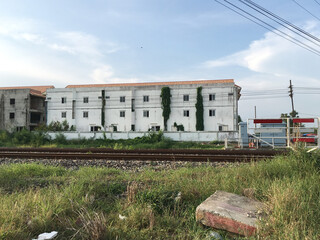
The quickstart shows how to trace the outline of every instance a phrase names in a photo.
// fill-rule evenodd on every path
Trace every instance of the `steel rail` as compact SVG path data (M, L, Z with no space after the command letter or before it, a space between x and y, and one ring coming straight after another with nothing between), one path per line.
M286 151L262 150L214 150L192 149L148 149L126 150L122 150L116 149L118 150L107 148L86 148L82 149L70 148L0 148L0 155L5 152L18 152L22 153L24 152L29 153L33 152L40 153L40 152L45 153L103 153L126 154L183 154L206 155L234 155L241 156L239 155L252 156L272 156L284 154L286 153Z
M82 160L96 160L98 159L105 160L144 161L177 161L200 162L248 162L253 161L260 160L272 157L273 156L264 156L260 155L256 156L252 155L205 155L183 154L137 154L125 153L121 154L117 153L70 153L37 152L1 152L0 156L3 158L17 158L40 159L59 159Z

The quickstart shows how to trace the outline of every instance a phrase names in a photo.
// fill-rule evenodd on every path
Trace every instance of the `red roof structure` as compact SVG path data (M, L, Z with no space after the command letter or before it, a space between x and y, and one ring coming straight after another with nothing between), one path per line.
M153 86L172 85L178 85L197 84L209 84L228 83L234 83L234 79L224 79L220 80L206 80L186 81L181 81L161 82L154 82L134 83L124 83L104 84L94 84L74 85L69 85L65 87L67 88L82 88L101 87L112 87L131 86Z
M48 85L50 86L23 86L7 87L0 87L0 90L6 90L23 89L30 89L30 94L36 96L41 96L43 97L47 90L47 89L56 88L52 85Z

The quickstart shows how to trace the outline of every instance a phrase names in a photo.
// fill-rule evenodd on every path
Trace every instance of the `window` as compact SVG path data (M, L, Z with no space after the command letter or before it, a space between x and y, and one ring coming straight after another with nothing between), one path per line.
M151 131L160 131L160 126L151 126Z
M84 97L83 99L83 103L89 103L89 97Z
M67 113L65 112L61 112L61 118L66 118Z
M101 127L99 126L91 126L90 129L91 133L92 132L100 131L101 129Z
M233 93L228 93L228 100L231 101L233 100Z
M211 109L209 111L209 115L210 117L215 116L215 110Z
M17 133L18 132L22 131L24 127L20 126L19 126L17 127L16 128Z
M143 113L143 117L149 117L149 111L148 110L144 110Z
M125 111L120 111L120 117L125 117Z
M88 111L84 111L83 114L83 118L88 118Z
M183 113L184 118L185 117L189 117L189 110L184 110Z
M228 131L228 125L219 125L219 131Z
M15 117L15 113L13 112L11 112L9 117L11 118L9 119L14 119Z
M120 102L125 102L125 96L120 96Z
M143 96L143 102L149 102L149 96Z
M215 99L215 94L209 94L209 101L214 101Z
M189 101L189 95L183 95L183 101Z
M62 105L63 104L67 102L67 101L66 97L62 97L61 100Z
M135 125L131 125L131 131L135 131Z
M10 105L14 105L15 103L15 98L10 98Z

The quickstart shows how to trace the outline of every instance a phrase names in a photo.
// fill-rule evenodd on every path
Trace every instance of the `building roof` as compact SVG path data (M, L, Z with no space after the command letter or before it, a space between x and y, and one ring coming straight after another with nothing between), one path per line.
M184 81L164 82L154 82L134 83L124 83L104 84L95 84L75 85L69 85L65 87L67 88L82 88L101 87L112 87L131 86L153 86L172 85L178 85L197 84L208 84L227 83L234 83L234 80L232 79L224 79L222 80L202 80L188 81Z
M19 86L11 87L0 87L0 90L6 90L23 89L30 89L30 94L37 96L43 96L44 93L45 95L46 90L50 88L54 88L54 86L52 85L48 86L21 86L17 87Z

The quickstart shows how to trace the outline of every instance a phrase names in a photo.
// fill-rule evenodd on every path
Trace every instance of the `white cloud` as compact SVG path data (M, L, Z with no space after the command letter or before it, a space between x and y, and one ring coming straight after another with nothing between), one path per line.
M105 83L123 83L138 82L138 79L136 78L120 78L114 77L114 72L111 66L109 65L105 65L98 68L94 69L90 76L94 81L96 83L104 84Z
M119 44L103 40L93 35L87 33L74 31L64 32L51 32L33 20L6 20L0 22L0 78L5 79L0 81L0 86L10 86L10 78L19 79L29 79L28 83L22 85L42 85L50 82L58 87L63 87L68 84L103 83L107 81L132 81L132 78L126 79L116 78L111 67L105 63L107 55L118 51L122 48Z
M242 68L244 73L235 75L236 83L242 87L243 96L239 103L239 114L245 119L254 115L254 106L257 106L258 112L258 117L279 117L281 113L287 112L291 112L291 102L288 93L289 80L292 80L294 87L320 87L320 57L274 34L269 32L261 39L252 42L247 49L243 50L222 58L204 62L201 67L210 70L219 69L234 75L235 69ZM311 94L301 95L298 91L294 93L294 99L296 110L302 113L300 116L305 114L320 115L319 109L314 107L314 103L320 101L320 96ZM270 89L282 89L283 95L279 98L275 98L280 95L275 95L269 98L258 99L260 95L256 95L255 100L245 100L245 92L269 90ZM320 24L313 22L306 22L304 28L315 35L319 37Z
M101 54L99 47L100 42L99 39L92 35L80 32L61 32L56 34L56 39L52 39L56 42L48 45L51 47L57 50L65 51L69 53L80 55L93 56L102 56L102 52Z
M20 37L23 39L32 43L37 44L44 44L45 39L39 35L30 33L22 33L21 32Z
M280 77L288 79L292 78L299 79L308 79L313 82L320 74L320 68L318 67L320 63L320 57L306 50L301 48L286 40L270 32L265 34L264 38L251 43L248 49L238 52L220 59L207 61L202 64L202 67L207 68L226 67L239 66L256 73L271 75L275 77ZM319 24L309 23L308 26L312 26L314 30L320 29Z
M111 66L107 65L106 65L99 68L94 69L91 75L91 77L95 82L100 83L106 83L106 81L110 80L110 79L114 74L114 73Z

